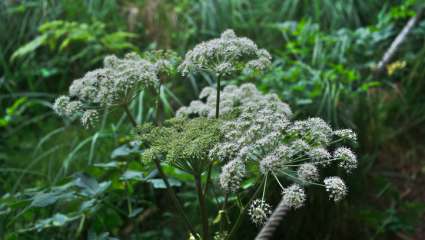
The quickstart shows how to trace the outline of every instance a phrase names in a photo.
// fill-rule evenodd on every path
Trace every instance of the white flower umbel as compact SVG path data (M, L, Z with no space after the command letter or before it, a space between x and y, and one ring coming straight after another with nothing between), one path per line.
M250 217L251 221L257 225L263 225L267 220L271 214L271 206L265 202L266 201L259 199L255 199L251 204L248 210L248 213Z
M320 147L318 147L310 150L307 154L314 163L318 163L325 166L330 164L329 159L331 158L331 154L324 148Z
M70 98L67 96L59 96L55 101L53 105L53 109L58 115L63 116L67 116L67 112L68 112L67 108L70 101Z
M220 185L227 193L239 191L242 179L247 175L259 173L265 177L272 176L285 193L283 197L290 207L298 208L302 206L306 198L306 194L300 185L293 185L285 189L279 179L284 176L287 180L306 186L325 186L319 182L319 168L336 161L347 170L355 167L353 155L349 154L346 148L341 148L332 155L328 151L340 145L333 139L335 133L325 121L319 118L311 118L299 121L292 121L292 112L289 106L283 102L274 94L263 94L252 84L248 83L240 86L229 85L224 88L221 95L222 106L220 110L222 139L209 151L209 157L213 160L219 160L224 165L220 175ZM194 100L190 105L179 110L178 117L186 118L201 117L214 117L217 91L209 86L200 91L199 100ZM331 200L340 201L346 193L346 186L340 178L334 177L325 179L326 190L330 193Z
M328 124L323 120L319 118L311 118L301 121L295 121L289 130L289 134L300 137L306 140L310 143L316 145L328 145L330 142L332 134L332 130Z
M306 199L306 195L302 187L297 184L294 184L284 189L282 193L283 195L283 200L286 206L296 209L302 207Z
M237 109L241 110L244 115L241 115L241 118L252 118L254 114L264 115L267 118L260 121L260 124L270 120L274 120L284 126L287 126L288 122L284 121L292 115L290 107L279 99L275 94L268 94L264 95L256 89L255 85L249 83L247 84L243 84L239 87L232 85L225 86L220 95L221 102L220 115L229 113ZM191 115L210 117L215 117L216 97L216 89L210 87L206 87L201 92L199 96L199 100L203 100L203 105L199 104L182 108L178 110L177 117L185 117ZM208 112L200 111L208 108ZM260 118L256 118L256 119L260 120Z
M298 139L291 142L290 146L292 153L293 156L306 153L311 147L305 141L301 139Z
M267 174L267 172L274 171L279 171L284 169L285 167L285 163L289 161L290 154L290 150L287 146L283 145L277 147L273 152L269 154L264 158L260 161L260 170L263 174Z
M345 169L347 172L351 172L353 169L357 168L357 159L355 154L348 148L344 147L340 147L335 150L333 154L333 158L341 160L340 161L338 165L338 166Z
M319 173L318 168L314 165L310 163L304 163L298 168L297 173L298 178L303 181L309 182L313 182L318 181L319 177Z
M81 122L84 127L87 128L91 128L95 126L99 120L99 115L97 111L95 110L88 110L84 112L81 118Z
M329 198L337 202L343 199L347 193L347 188L343 180L339 177L333 176L335 177L329 177L323 180L326 188L326 190L329 194Z
M104 59L104 68L98 69L87 73L83 78L76 80L71 84L69 92L70 96L78 99L84 103L102 106L118 105L128 102L135 95L138 90L151 86L156 88L159 84L158 73L158 69L155 64L145 60L136 54L132 53L127 55L122 59L120 59L115 56L109 56Z
M227 192L236 192L240 187L241 182L245 175L246 169L245 171L245 166L243 162L239 160L234 160L227 163L227 164L222 167L222 170L220 176L220 184L223 189Z
M93 111L98 111L101 108L119 106L127 104L137 95L140 90L149 87L157 88L159 84L158 74L165 69L169 67L169 62L161 59L153 63L143 59L135 53L130 53L121 59L114 56L107 56L104 60L104 67L88 72L80 79L74 80L69 88L69 96L61 96L55 101L54 108L55 112L64 117L81 116L81 122L87 126L91 125L86 123L95 123L88 119L93 119L95 115ZM87 113L88 109L92 111ZM87 118L90 114L91 118Z
M219 76L229 75L241 68L248 68L262 70L269 66L271 63L271 56L265 49L259 49L253 41L245 37L237 37L233 30L227 30L222 33L220 38L213 39L196 45L193 49L186 53L183 63L179 66L179 70L183 75L187 75L188 73L202 71L208 71L216 73Z
M332 134L338 138L345 140L352 141L350 142L356 143L357 141L357 136L355 132L354 132L350 129L343 129L339 130L335 130Z

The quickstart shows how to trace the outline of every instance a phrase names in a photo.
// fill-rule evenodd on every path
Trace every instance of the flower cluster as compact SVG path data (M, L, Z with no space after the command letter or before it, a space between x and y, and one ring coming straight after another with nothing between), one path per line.
M326 191L329 192L329 197L335 201L336 202L337 202L344 198L347 193L347 188L343 180L339 177L329 177L323 180L326 188Z
M336 159L340 159L341 160L339 164L339 166L347 170L347 172L349 172L357 167L357 159L355 154L349 149L345 147L340 147L334 151L333 157Z
M319 174L318 169L314 164L308 163L304 163L300 165L297 171L297 177L301 180L307 182L314 182L319 180Z
M292 112L288 105L280 100L275 94L261 94L253 84L244 84L239 87L232 85L226 86L222 92L222 107L220 111L221 121L220 130L222 134L222 138L209 152L210 159L222 161L223 165L220 177L220 184L225 192L234 192L238 191L243 180L251 172L247 171L256 166L261 174L267 176L272 174L277 181L282 176L295 183L287 187L282 186L283 200L288 207L298 208L303 205L307 197L303 187L310 185L324 186L331 199L338 202L346 195L347 189L342 179L338 177L325 177L324 185L320 181L319 168L334 165L331 163L338 162L335 166L340 167L350 173L357 165L356 155L348 148L341 145L344 139L355 143L356 137L352 130L334 130L323 120L319 118L309 118L305 120L292 121ZM179 109L177 113L178 118L206 117L213 118L215 111L215 89L206 86L201 92L198 100L193 101L189 106ZM251 208L250 214L253 221L258 224L264 220L263 202L256 202Z
M54 111L61 116L71 118L77 116L81 118L81 122L86 127L92 127L99 118L98 108L127 104L137 94L140 89L148 87L159 87L159 81L158 74L170 65L166 60L159 60L156 62L151 62L143 59L138 55L134 53L130 53L121 59L115 56L107 56L104 60L104 67L87 73L80 79L74 80L69 88L69 96L62 96L57 99L54 104Z
M222 169L222 173L220 175L220 184L225 191L230 192L234 192L238 190L243 179L245 175L246 171L244 163L241 161L229 161L228 163L224 165Z
M264 95L258 91L254 84L248 83L247 84L243 84L239 87L232 85L228 85L220 92L220 115L229 114L237 108L244 112L248 112L245 114L250 114L267 106L268 111L263 113L264 114L269 113L269 111L273 111L277 114L286 116L285 118L290 117L292 114L290 107L285 103L281 102L276 94L268 94ZM184 106L179 109L176 114L177 117L185 117L198 116L213 117L215 116L216 102L216 89L211 87L205 87L201 92L199 96L199 100L192 101L189 106Z
M179 70L185 75L191 72L204 71L211 71L220 76L224 76L229 75L239 69L250 69L263 70L271 64L271 56L265 49L259 49L253 41L245 37L237 37L233 30L226 30L221 34L220 38L214 39L198 44L193 49L186 53L183 63L179 66Z
M306 195L303 188L297 184L294 184L284 189L283 190L282 195L283 193L283 200L286 206L291 207L295 209L302 207L306 199Z
M271 214L271 206L264 201L264 200L257 199L253 201L248 210L248 213L251 219L255 224L260 225L264 224L268 218Z

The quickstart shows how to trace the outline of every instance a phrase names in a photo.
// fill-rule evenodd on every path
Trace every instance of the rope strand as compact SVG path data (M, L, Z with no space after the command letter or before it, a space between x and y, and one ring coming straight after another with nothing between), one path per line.
M273 234L287 212L289 208L285 204L283 200L281 200L279 204L271 216L258 234L255 239L256 240L268 240L272 238Z

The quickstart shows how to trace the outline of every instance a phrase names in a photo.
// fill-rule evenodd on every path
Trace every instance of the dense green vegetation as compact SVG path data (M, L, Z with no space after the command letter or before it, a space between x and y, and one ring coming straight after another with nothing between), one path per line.
M165 183L160 180L154 166L140 154L148 148L138 141L167 143L166 150L177 156L186 145L189 153L214 143L216 121L183 123L166 121L164 129L152 129L149 123L163 122L173 117L178 109L196 99L203 87L215 84L215 79L204 73L181 76L176 67L187 51L201 41L217 37L225 30L231 28L240 36L247 36L272 54L272 67L263 72L243 71L240 75L222 79L222 86L252 82L264 93L275 93L293 108L295 118L321 117L337 129L352 128L358 135L357 151L360 166L346 180L349 191L348 198L337 204L330 203L324 191L308 190L309 197L304 207L287 214L274 239L424 239L425 183L424 145L425 99L425 18L420 16L424 6L421 0L392 1L388 0L324 0L314 1L284 0L192 0L176 1L136 0L132 1L70 0L58 1L44 0L0 1L0 196L0 239L187 239L188 235L181 218L168 201ZM73 80L83 77L86 72L102 66L103 57L112 54L122 57L127 52L135 52L147 59L156 59L165 56L173 61L166 77L162 78L159 90L145 89L129 103L129 109L137 123L147 123L135 130L122 110L103 111L97 128L86 130L74 119L62 119L52 111L54 99L66 93ZM200 223L197 197L193 176L165 164L163 168L189 217L196 223ZM420 18L383 71L376 71L377 65L408 21L416 15ZM253 239L259 229L243 218L234 239ZM211 224L217 227L229 216L215 213L214 202L223 200L209 196L206 200ZM244 183L244 193L228 201L236 204L249 198L254 183L252 179ZM271 204L276 205L281 198L278 184L273 184L267 194ZM168 133L167 124L183 125L192 132ZM147 129L160 132L145 136L149 141L138 136ZM193 133L206 135L192 146ZM235 217L238 213L235 207L228 215ZM217 177L219 173L212 170L212 176ZM161 134L162 138L154 139L155 134Z

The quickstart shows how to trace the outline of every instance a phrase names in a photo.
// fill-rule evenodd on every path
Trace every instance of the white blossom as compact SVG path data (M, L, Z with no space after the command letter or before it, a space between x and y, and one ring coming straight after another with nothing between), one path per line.
M326 149L321 147L317 147L310 150L307 154L314 163L318 163L324 165L324 166L329 165L331 157L331 155Z
M215 96L216 94L216 89L212 87L208 87L210 86L203 88L199 95L199 99L201 99L211 96Z
M55 101L54 108L55 112L64 117L81 116L81 122L87 124L96 118L94 112L101 108L128 104L141 89L149 87L157 88L159 85L158 73L165 71L169 68L171 63L167 60L161 59L153 63L143 59L138 55L134 53L130 53L121 59L115 56L107 56L104 60L104 67L86 73L82 78L74 80L69 87L69 96L61 96Z
M337 202L343 199L347 193L347 188L343 180L339 177L333 176L335 177L329 177L323 180L326 188L326 190L329 194L329 198Z
M271 56L266 50L258 48L256 44L250 39L243 37L237 37L233 30L226 30L221 34L220 38L213 39L196 45L194 48L186 53L183 63L179 66L179 70L184 76L192 72L205 70L208 71L213 71L219 75L228 75L242 65L242 68L253 68L261 70L267 68L271 63Z
M99 120L99 115L97 111L95 110L88 110L84 112L81 118L81 122L84 127L87 128L92 128L96 125Z
M289 106L280 100L276 94L262 94L251 82L240 86L230 85L225 86L221 92L221 106L220 111L221 121L220 130L223 138L209 151L209 158L225 163L220 174L220 186L227 192L235 192L239 190L241 182L254 162L254 167L258 167L259 172L264 175L271 173L277 177L292 175L286 179L307 185L319 181L319 167L327 165L334 161L340 160L340 166L348 170L353 168L355 157L344 148L335 151L332 156L328 150L335 132L325 121L319 118L309 118L305 120L291 121L292 112ZM198 100L194 100L186 107L181 108L177 113L177 117L215 117L216 91L213 87L206 87L201 92ZM287 205L294 208L299 208L305 203L306 193L301 186L294 184L289 187L283 189L283 198ZM325 185L331 199L338 201L346 194L346 187L340 178L336 177L325 178ZM265 216L257 214L256 222L265 221ZM293 172L297 172L294 177Z
M298 139L291 142L290 146L292 153L293 157L294 156L298 154L303 154L309 150L310 148L310 147L305 141L301 139Z
M245 175L246 170L244 165L242 161L238 160L232 160L222 167L222 170L220 176L220 184L223 189L227 192L236 192L240 187L241 182Z
M332 133L332 129L330 127L323 119L317 118L311 118L301 121L295 121L293 125L290 128L288 132L293 135L298 136L306 140L310 143L317 145L329 145Z
M343 129L339 130L335 130L333 133L333 135L337 137L342 139L352 141L350 142L356 143L357 141L357 136L355 132L353 130L349 129Z
M341 148L338 148L334 151L333 156L335 159L339 159L340 161L338 165L340 167L346 169L347 172L352 172L350 171L356 168L357 168L357 159L355 154L348 148L344 147L339 147Z
M61 96L56 99L54 104L53 105L53 109L58 115L62 116L66 116L67 114L67 108L70 101L70 98L67 96Z
M294 184L284 189L282 193L283 195L283 199L282 199L286 206L296 209L302 207L306 199L306 195L302 187L297 184Z
M319 173L318 168L314 165L310 163L304 163L299 167L297 171L297 175L300 180L310 182L314 182L318 180L319 178Z
M67 106L65 110L65 116L67 117L71 117L75 114L79 112L83 111L83 104L79 101L70 101Z
M264 201L265 200L255 199L251 204L248 210L248 213L250 217L251 221L257 225L263 225L267 220L271 214L272 213L271 208L271 206Z
M217 65L216 64L215 71L218 75L223 76L229 75L234 71L234 67L231 63L227 62L224 62Z

